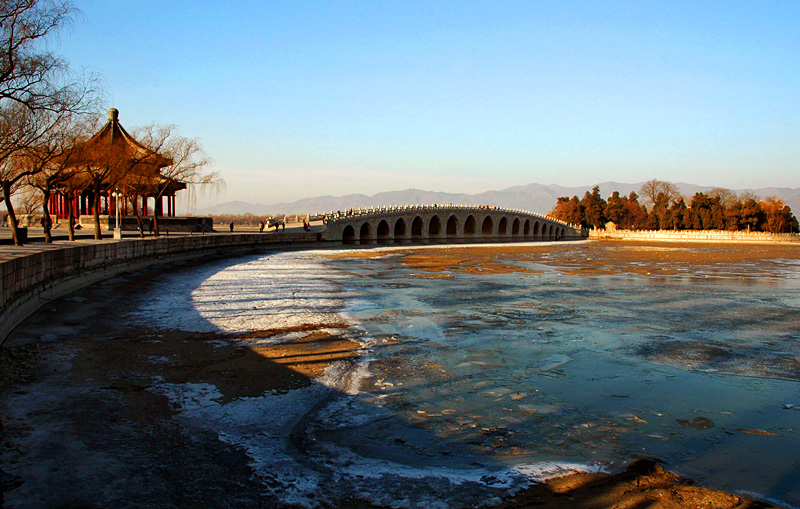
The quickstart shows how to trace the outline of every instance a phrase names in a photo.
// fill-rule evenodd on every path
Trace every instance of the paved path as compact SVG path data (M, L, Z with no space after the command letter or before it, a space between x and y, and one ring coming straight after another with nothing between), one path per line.
M73 243L68 240L68 232L67 227L52 229L53 244L44 243L44 234L42 228L28 228L28 242L23 246L13 246L12 228L6 227L0 227L0 262L20 256L26 256L37 252L67 247L76 243L88 244L110 242L116 242L111 231L103 231L103 240L94 240L94 229L84 229L76 230L76 239ZM258 227L237 227L232 233L226 228L206 235L234 235L242 233L258 233ZM285 233L297 233L303 231L302 223L290 224L286 228ZM139 238L138 232L126 231L122 233L125 241ZM312 224L311 232L320 232L325 229L321 222ZM281 231L276 233L274 229L262 233L266 235L280 235L285 232ZM170 232L168 236L181 236L190 234L183 232ZM145 238L152 238L151 234L145 232ZM198 232L192 235L200 235Z

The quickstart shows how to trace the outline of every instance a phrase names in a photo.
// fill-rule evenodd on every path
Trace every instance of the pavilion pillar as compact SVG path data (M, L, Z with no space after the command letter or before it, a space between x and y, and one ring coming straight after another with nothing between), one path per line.
M143 203L142 207L143 215L146 216L148 215L148 209L147 196L143 196L142 199L142 203Z
M163 216L163 196L159 197L154 197L155 202L154 203L155 215L159 217Z

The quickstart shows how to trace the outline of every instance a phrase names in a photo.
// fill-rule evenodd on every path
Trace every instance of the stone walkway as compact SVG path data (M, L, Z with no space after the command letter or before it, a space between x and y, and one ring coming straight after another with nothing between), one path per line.
M79 244L90 244L112 242L117 242L113 237L113 231L103 231L103 240L94 240L94 229L82 229L75 232L76 239L73 243L68 240L68 232L66 228L57 228L52 230L53 244L44 243L44 234L42 228L28 228L28 242L23 246L13 246L13 240L12 229L8 227L0 227L0 263L19 256L25 256L39 252L67 247ZM238 227L232 232L219 230L208 235L234 235L244 233L254 233L259 231L257 227ZM286 228L285 233L298 233L303 231L302 223L290 224ZM125 231L123 235L123 240L133 240L139 238L137 232ZM324 226L320 223L314 223L311 232L320 232L324 230ZM283 231L277 232L273 229L263 231L263 235L281 235ZM168 236L182 236L191 234L183 232L170 232ZM150 234L145 233L145 239L154 237ZM198 232L192 235L200 235Z

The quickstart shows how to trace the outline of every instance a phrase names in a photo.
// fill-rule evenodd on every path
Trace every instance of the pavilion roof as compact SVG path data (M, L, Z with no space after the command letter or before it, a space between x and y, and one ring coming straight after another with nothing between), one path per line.
M139 142L124 129L119 122L118 110L113 108L108 110L109 119L103 128L87 141L78 147L69 159L73 166L88 166L100 168L110 167L112 171L127 171L132 169L138 173L148 173L159 174L159 169L173 164L172 160L148 148Z

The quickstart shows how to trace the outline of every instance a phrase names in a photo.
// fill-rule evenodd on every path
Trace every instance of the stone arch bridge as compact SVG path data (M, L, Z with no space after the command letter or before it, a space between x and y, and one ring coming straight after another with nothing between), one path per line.
M410 205L351 210L347 212L336 212L325 215L327 237L335 241L341 241L345 244L383 244L500 242L513 241L547 241L581 239L589 236L579 226L531 212L513 209L483 206L437 205Z

